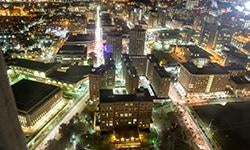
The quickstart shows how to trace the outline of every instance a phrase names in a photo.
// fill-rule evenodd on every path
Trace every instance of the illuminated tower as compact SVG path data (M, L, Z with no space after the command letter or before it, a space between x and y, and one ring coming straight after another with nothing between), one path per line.
M114 62L115 60L115 65L117 66L121 63L121 59L122 43L122 34L118 31L112 31L108 33L107 38L107 47L109 51L113 54Z
M130 31L129 36L129 54L134 55L144 55L145 39L146 30L141 28L142 27L136 26L135 28Z
M0 97L0 116L1 114L0 121L0 141L1 139L0 145L0 149L3 150L25 150L27 149L25 143L24 137L21 128L17 115L17 110L13 94L9 84L6 71L6 67L3 60L4 60L1 50L0 53L0 90L1 88Z

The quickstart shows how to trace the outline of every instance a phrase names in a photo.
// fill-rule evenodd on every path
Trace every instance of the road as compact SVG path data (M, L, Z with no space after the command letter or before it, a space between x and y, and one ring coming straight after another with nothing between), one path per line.
M70 109L70 113L69 111L65 117L64 115L64 117L53 129L42 141L35 149L38 150L44 150L45 148L46 143L50 140L55 138L58 133L59 129L61 124L66 123L68 123L73 116L78 113L79 113L85 108L86 104L85 102L89 99L89 95L87 91L87 93L82 99L78 101L76 105L74 105L74 107Z
M207 137L202 131L202 130L195 120L194 119L191 114L189 110L188 112L188 107L185 106L185 100L181 98L174 86L171 84L170 86L169 95L174 104L176 104L176 105L178 109L179 119L183 124L189 132L193 138L193 142L196 144L199 149L204 150L211 150L213 149L209 139Z

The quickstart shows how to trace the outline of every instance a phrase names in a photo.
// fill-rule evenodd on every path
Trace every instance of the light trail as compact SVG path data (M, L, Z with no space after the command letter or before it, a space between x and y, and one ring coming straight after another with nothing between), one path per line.
M103 43L102 34L102 29L101 25L100 12L101 7L99 6L97 6L96 17L96 23L95 38L95 52L97 56L97 61L95 65L95 66L99 66L104 63L103 53L102 48Z

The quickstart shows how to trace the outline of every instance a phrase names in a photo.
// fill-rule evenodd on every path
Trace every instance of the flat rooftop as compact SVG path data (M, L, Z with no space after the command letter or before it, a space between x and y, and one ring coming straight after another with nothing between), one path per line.
M153 102L153 97L151 97L149 92L148 89L144 89L140 88L141 89L137 89L135 94L131 94L117 95L114 94L112 89L101 89L100 92L100 103L104 103L117 102L125 102L142 101L148 101Z
M60 88L57 87L52 85L48 85L43 83L27 80L24 79L11 86L13 91L16 102L16 104L19 112L20 111L22 113L29 113L39 107L60 91Z
M191 62L185 62L187 63L182 63L182 66L187 69L190 73L200 75L218 74L226 74L229 72L227 71L222 67L217 64L212 63L208 63L210 64L204 66L201 68L199 68Z
M155 66L154 68L157 72L160 77L163 78L170 78L170 74L164 69L164 67L159 66Z
M179 46L178 44L178 47L182 47L185 48L192 53L191 57L194 58L208 58L212 55L210 54L203 49L201 48L196 45L181 45Z
M91 73L92 73L93 69L93 67L91 66L69 66L69 67L66 72L55 71L48 75L48 77L62 82L66 82L72 84L76 83L84 78L85 78L85 76Z
M87 55L87 47L83 45L63 45L59 50L57 54L58 55Z
M16 66L30 69L35 70L42 72L45 72L51 69L52 68L61 66L59 64L55 63L46 63L35 61L23 59L13 59L9 64L9 66Z
M250 81L245 78L247 77L242 76L240 77L232 77L230 78L234 83L239 84L249 84L250 87Z
M66 43L69 42L79 42L94 41L95 39L95 35L93 34L79 34L73 35L75 34L69 34L68 39L67 38Z
M245 54L240 52L237 48L232 45L225 45L226 49L228 49L228 51L223 51L223 53L225 53L230 56L236 58L241 59L241 61L249 61L248 56Z

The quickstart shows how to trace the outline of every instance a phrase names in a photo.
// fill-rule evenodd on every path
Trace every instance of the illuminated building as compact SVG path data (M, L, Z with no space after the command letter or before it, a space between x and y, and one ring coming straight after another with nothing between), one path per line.
M87 49L88 52L95 48L95 34L76 34L70 33L68 36L67 40L65 41L65 45L83 45L88 48Z
M84 31L84 26L87 22L87 19L85 15L81 13L76 14L76 13L72 14L67 16L67 17L69 21L69 26L68 28L70 32L77 33L83 33Z
M133 67L130 57L129 59L129 55L123 55L122 60L123 58L122 63L123 73L123 77L125 80L126 85L125 83L125 85L128 92L128 93L132 93L136 91L134 90L137 89L139 84L139 77L137 73L137 71L134 66Z
M199 0L186 0L185 8L189 10L193 10L192 9L199 6Z
M249 96L250 94L250 82L249 77L245 76L241 76L237 77L233 77L230 79L231 83L231 86L234 92L237 96Z
M159 61L155 56L155 55L152 54L147 56L147 67L146 76L149 80L150 81L152 86L155 93L158 97L168 97L169 88L171 80L170 74L166 71L164 67L160 66Z
M174 55L176 59L177 58L179 62L185 62L196 59L196 60L205 61L205 62L209 60L211 56L210 54L201 48L195 45L176 45L178 46L173 46L172 51L172 55Z
M200 34L199 43L202 47L210 49L213 49L215 47L216 43L216 37L218 25L217 18L216 16L212 15L211 16L210 14L205 17L203 22L202 27Z
M137 72L138 76L145 76L146 72L147 64L144 62L147 62L147 56L145 55L128 55L129 58L131 62L131 65L134 66Z
M27 149L24 136L17 116L18 115L15 100L13 94L9 85L9 83L6 72L6 66L4 62L4 58L2 54L2 51L0 51L0 71L1 69L0 76L0 87L1 91L0 96L0 104L1 108L0 110L1 116L0 120L1 122L0 126L1 130L1 140L0 149L11 149L16 150L20 149L21 150L25 150Z
M63 99L62 98L62 93L60 89L58 87L37 82L26 80L22 80L11 86L13 87L12 88L16 102L17 107L19 115L18 116L20 122L22 126L24 133L29 134L34 132L38 130L50 120L64 105L65 104Z
M238 49L240 51L244 53L249 56L250 54L250 35L246 34L241 34L239 35L237 34L233 36L231 41L231 45L232 45Z
M114 130L111 141L118 150L118 148L123 149L128 148L128 149L140 147L141 145L142 138L142 134L140 134L138 129L137 128L132 126L133 127L116 127Z
M136 26L135 28L130 30L129 37L129 54L134 55L144 55L145 39L146 30L141 28L142 27Z
M115 129L117 127L121 127L132 126L141 129L149 129L151 121L151 115L153 104L153 100L149 93L147 89L137 89L135 93L134 94L124 95L115 95L113 94L113 90L102 89L101 91L100 89L100 101L99 105L100 121L100 127L101 131L111 131Z
M29 76L33 76L37 78L44 78L49 74L57 69L60 65L55 63L46 63L34 61L22 59L14 59L8 64L10 68L11 69L15 72L19 74L21 74Z
M165 67L155 66L152 72L153 72L153 79L151 80L151 84L157 97L168 97L169 88L171 80L169 72L168 74L165 69L163 68Z
M235 63L233 64L238 64L248 69L249 71L250 65L250 61L247 55L241 52L235 47L231 45L227 45L226 44L225 49L223 52L224 56L224 61L225 59L224 65L226 65L226 66Z
M115 62L116 67L119 64L121 64L121 59L122 43L122 34L118 31L112 31L108 33L106 38L107 44L107 50L111 53L113 53L113 57Z
M147 78L151 81L153 80L153 73L155 73L151 70L154 70L154 66L157 66L159 63L159 61L154 55L150 54L152 55L147 55L147 67L146 74Z
M115 86L115 66L111 64L105 64L107 65L102 65L97 68L93 70L91 74L89 74L89 86L90 98L94 100L99 99L100 94L99 93L100 89L104 88L105 89L113 89Z
M92 99L97 99L99 96L99 89L104 88L113 89L115 85L115 66L111 64L102 65L96 68L92 66L71 66L61 67L60 65L56 64L38 62L27 60L22 60L14 59L16 60L8 65L15 73L21 74L25 76L30 79L44 83L54 85L68 91L71 90L76 94L80 94L83 86L89 89L90 97Z
M57 54L56 55L56 61L62 64L70 64L74 65L75 64L79 65L83 65L86 60L87 54L87 47L83 45L63 45L59 50Z
M221 67L219 65L210 63L203 66L197 66L190 62L186 62L188 63L182 63L181 65L180 74L178 79L180 83L183 87L187 93L187 95L189 95L193 93L203 93L218 92L225 91L227 85L229 85L229 79L230 77L227 71Z

